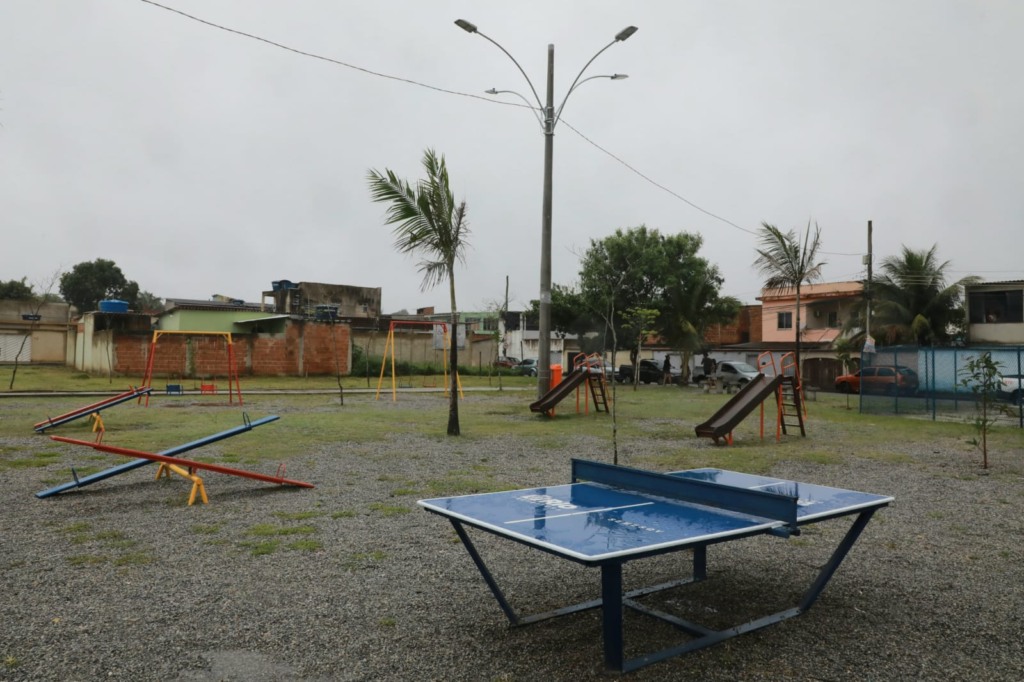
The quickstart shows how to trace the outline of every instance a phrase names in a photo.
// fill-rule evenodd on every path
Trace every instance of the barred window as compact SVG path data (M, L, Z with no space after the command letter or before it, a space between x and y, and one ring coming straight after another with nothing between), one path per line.
M968 297L969 322L973 324L992 323L1019 323L1024 322L1024 290L1017 289L1004 291L983 291L971 292Z

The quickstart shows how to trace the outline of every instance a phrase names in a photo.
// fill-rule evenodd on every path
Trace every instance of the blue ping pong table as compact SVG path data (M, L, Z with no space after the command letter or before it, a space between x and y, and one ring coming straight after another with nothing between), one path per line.
M810 609L875 512L893 501L891 497L709 468L667 473L659 473L583 460L572 459L572 483L530 489L420 500L419 504L429 511L448 518L511 625L522 626L592 608L601 608L605 668L612 671L627 672L786 620ZM764 534L785 538L800 533L800 526L846 516L856 518L797 606L719 631L642 605L637 598L707 578L706 550L709 545ZM515 613L469 536L466 526L504 537L584 565L601 568L601 598L525 617ZM623 614L624 607L662 620L685 632L691 638L676 646L628 660L624 659ZM623 593L622 568L625 562L684 549L693 550L691 575L676 580Z

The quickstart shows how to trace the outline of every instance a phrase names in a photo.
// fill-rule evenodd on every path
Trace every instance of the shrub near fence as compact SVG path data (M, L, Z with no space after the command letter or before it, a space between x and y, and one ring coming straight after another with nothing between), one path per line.
M914 370L918 374L919 386L914 395L862 392L860 396L860 412L875 414L918 414L936 420L947 416L976 410L976 395L960 383L964 377L964 369L970 360L987 352L999 366L1001 373L1008 375L1024 375L1024 346L982 346L943 348L900 346L881 348L875 353L864 353L861 359L861 367L886 366L903 366ZM1012 416L1019 428L1024 428L1024 406L1004 403L1008 416L1006 424Z

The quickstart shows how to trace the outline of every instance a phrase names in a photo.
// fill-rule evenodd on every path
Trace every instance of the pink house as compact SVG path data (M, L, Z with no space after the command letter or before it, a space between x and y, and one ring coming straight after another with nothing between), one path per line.
M863 299L863 284L859 282L834 282L836 283L802 284L800 306L801 344L822 348L828 347L840 335L843 324L850 318L854 307ZM795 337L794 326L796 322L796 290L765 290L758 298L762 303L762 338L764 342L793 343Z

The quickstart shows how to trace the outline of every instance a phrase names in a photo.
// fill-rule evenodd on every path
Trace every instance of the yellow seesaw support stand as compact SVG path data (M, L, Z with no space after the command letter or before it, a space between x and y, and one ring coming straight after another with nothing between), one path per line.
M169 478L172 472L192 481L193 485L191 491L188 502L189 507L193 505L198 492L204 504L208 504L208 497L202 479L198 475L191 473L186 469L178 465L161 462L156 475L156 479L166 476Z

